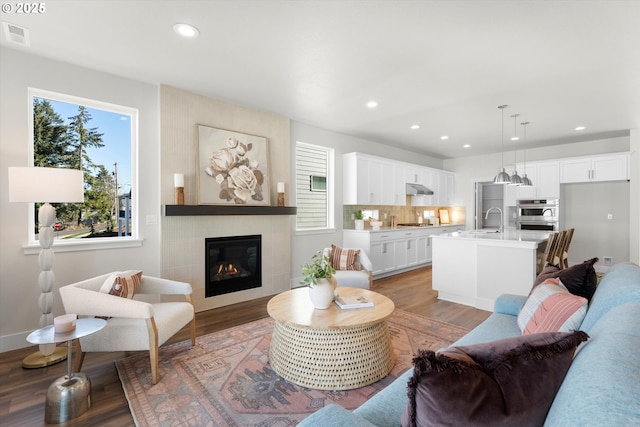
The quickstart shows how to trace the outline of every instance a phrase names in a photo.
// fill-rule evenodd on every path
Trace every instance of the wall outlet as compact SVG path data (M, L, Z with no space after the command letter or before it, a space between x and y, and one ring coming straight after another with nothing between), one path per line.
M613 214L609 214L611 213L607 214L607 218L608 220L612 220L613 218Z
M351 215L351 219L354 220L355 220L355 214L352 213Z
M604 256L603 259L603 263L605 266L609 266L613 265L613 262L612 257L608 256Z

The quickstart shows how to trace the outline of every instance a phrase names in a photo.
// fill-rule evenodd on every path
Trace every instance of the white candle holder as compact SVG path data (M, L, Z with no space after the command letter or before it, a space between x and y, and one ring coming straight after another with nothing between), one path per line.
M175 205L184 205L184 174L176 173L174 176L175 198Z

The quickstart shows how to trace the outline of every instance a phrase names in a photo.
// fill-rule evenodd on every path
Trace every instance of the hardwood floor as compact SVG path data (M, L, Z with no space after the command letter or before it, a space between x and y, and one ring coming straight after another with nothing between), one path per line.
M66 373L66 362L39 369L22 369L22 358L35 351L36 346L0 354L0 425L30 427L44 425L44 413L46 390L53 381ZM394 301L396 308L471 329L488 317L490 313L470 307L437 300L437 292L431 290L431 267L426 267L374 281L372 290L385 295ZM112 353L87 353L82 370L92 381L92 406L90 410L76 419L62 425L69 426L133 426L134 422L113 361L133 353L116 352ZM271 297L266 297L196 314L198 336L267 317L266 305ZM189 338L188 330L183 330L169 342L175 342Z

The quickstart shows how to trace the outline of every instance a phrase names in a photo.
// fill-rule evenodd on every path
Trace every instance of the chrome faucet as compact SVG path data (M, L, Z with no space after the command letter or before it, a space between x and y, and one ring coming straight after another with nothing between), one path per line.
M501 209L497 207L492 207L488 209L485 216L485 219L488 219L489 214L492 210L496 209L495 210L499 211L500 215L500 224L498 232L502 233L503 231L503 213Z

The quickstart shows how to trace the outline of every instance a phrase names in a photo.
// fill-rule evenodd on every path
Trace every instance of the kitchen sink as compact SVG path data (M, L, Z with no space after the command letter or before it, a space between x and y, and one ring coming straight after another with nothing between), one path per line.
M398 223L397 226L400 227L421 227L430 226L430 224L422 223Z

